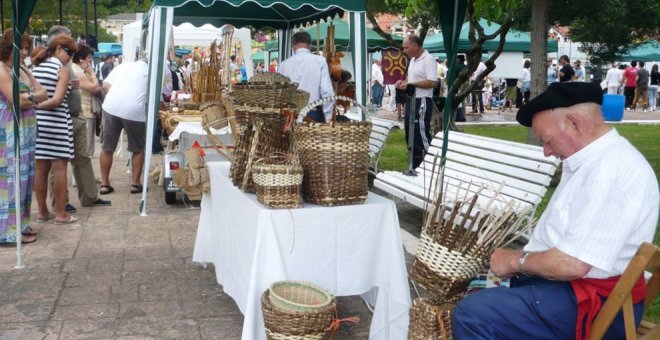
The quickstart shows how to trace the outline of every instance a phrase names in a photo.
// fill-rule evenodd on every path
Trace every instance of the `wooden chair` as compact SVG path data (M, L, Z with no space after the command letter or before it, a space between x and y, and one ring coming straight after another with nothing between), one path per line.
M624 320L626 335L626 339L660 339L660 325L655 325L649 322L643 321L638 330L635 330L631 290L641 275L644 275L645 269L653 273L652 279L647 282L647 295L644 302L644 310L646 311L651 304L660 289L660 251L658 247L649 243L643 243L639 248L635 256L634 256L595 319L592 325L590 339L601 339L609 328L614 319L620 310L623 309Z

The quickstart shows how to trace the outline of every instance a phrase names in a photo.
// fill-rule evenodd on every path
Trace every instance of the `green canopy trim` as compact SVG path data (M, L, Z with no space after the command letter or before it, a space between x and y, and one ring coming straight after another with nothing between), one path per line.
M343 15L345 11L365 12L366 8L365 0L284 0L280 1L254 0L154 0L152 6L174 7L174 25L187 22L197 26L208 23L218 27L228 23L238 27L249 25L259 28L268 26L278 29L284 29L318 21L322 19L332 18Z
M660 41L651 41L640 45L636 48L631 50L627 55L623 56L622 61L643 61L647 62L652 61L660 61Z
M325 44L325 40L330 22L335 26L335 43L337 51L350 51L352 47L349 29L349 23L342 19L338 18L330 21L319 23L305 29L312 37L312 50L316 51L317 37L317 26L320 32L319 43L319 49L323 50ZM367 48L369 52L371 52L394 47L390 43L371 28L366 29ZM269 50L273 51L278 49L278 42L276 40L272 41L266 42L265 46L265 50ZM403 38L401 37L394 37L395 41L402 42Z
M506 35L506 41L503 48L503 52L531 52L531 37L529 33L525 32L510 30ZM432 53L437 52L445 52L444 38L442 34L436 34L427 37L424 42L424 48ZM459 52L466 52L471 46L468 36L469 30L469 22L462 24L457 47ZM483 27L486 34L491 34L498 30L500 26L492 21L490 25L486 19L480 19L479 23ZM486 41L483 46L483 50L494 52L499 44L499 37L492 40ZM549 53L558 51L558 43L554 40L548 40L547 47Z

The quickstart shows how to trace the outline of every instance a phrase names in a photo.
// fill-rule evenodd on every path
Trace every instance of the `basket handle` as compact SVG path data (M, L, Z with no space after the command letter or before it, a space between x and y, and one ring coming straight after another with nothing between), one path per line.
M364 113L368 112L366 108L362 105L357 102L353 99L345 96L337 95L329 96L321 98L308 104L301 109L298 114L299 117L298 120L300 122L307 112L312 109L320 105L328 103L335 103L338 99L349 102L355 106L359 107ZM336 114L333 113L333 117L332 122L335 122Z
M290 163L293 159L292 154L289 154L281 152L272 152L270 156L258 158L255 162L255 164L258 164L264 162L268 160L273 160L280 163L277 164L284 164L288 162Z

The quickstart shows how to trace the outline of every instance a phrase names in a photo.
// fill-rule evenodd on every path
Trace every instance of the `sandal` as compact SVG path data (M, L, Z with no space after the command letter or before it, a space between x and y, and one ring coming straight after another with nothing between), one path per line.
M56 225L60 225L71 224L77 222L77 218L71 215L70 214L69 217L66 221L61 221L55 220L54 223Z
M36 216L38 217L34 220L41 223L46 222L55 217L55 214L51 212L48 212L46 216L42 217Z
M136 185L132 184L131 187L130 193L133 194L142 193L143 189L143 186L141 185Z
M112 186L108 185L101 185L101 189L99 193L102 195L104 195L109 194L114 192L114 188Z
M36 241L38 237L34 236L23 235L21 243L24 244L32 243ZM0 243L0 246L12 247L16 247L18 243L14 242L7 242L5 243Z
M30 227L32 226L27 226L25 230L22 233L23 236L36 236L39 234Z

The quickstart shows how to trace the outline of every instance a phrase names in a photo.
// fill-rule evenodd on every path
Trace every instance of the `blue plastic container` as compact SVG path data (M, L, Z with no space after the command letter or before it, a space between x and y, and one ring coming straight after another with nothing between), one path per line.
M625 97L624 95L620 95L606 94L603 98L602 111L602 115L605 121L622 121L624 113Z

